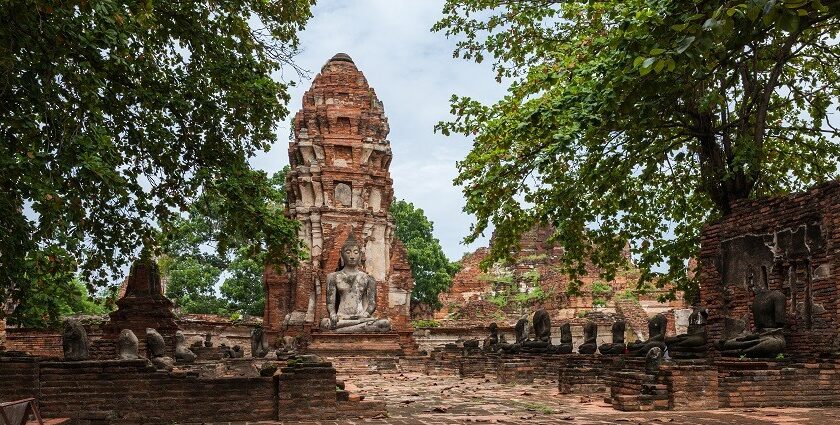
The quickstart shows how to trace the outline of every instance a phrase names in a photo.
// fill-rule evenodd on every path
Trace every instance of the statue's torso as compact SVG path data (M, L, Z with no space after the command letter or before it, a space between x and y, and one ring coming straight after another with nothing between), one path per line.
M368 275L362 271L350 272L339 271L334 274L335 284L339 302L337 313L339 319L358 318L370 317L364 304L365 296L369 279Z
M779 308L784 310L784 296L777 291L768 291L756 294L752 308L755 327L758 329L771 329L783 327L784 323L778 323L775 312Z

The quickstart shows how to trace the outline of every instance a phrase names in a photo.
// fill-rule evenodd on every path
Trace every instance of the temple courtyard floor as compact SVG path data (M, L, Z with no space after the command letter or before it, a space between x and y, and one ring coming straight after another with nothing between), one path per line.
M402 374L374 374L347 378L347 389L354 393L364 395L367 400L387 401L388 417L372 419L345 420L325 423L354 424L445 424L478 423L530 424L545 423L596 424L715 424L840 424L840 408L765 408L723 409L712 411L690 411L622 412L614 410L600 398L560 394L556 382L538 381L532 384L506 385L487 379L464 379L453 376L434 376L406 373Z

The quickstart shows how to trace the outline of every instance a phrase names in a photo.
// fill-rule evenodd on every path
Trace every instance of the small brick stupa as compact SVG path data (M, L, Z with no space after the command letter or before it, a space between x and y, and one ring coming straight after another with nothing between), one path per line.
M174 303L164 296L159 270L155 260L141 258L133 263L129 276L125 285L125 293L116 302L118 309L110 314L110 320L105 329L107 339L115 339L123 329L131 329L140 341L145 341L146 335L146 327L156 329L166 340L168 349L172 350L175 333L178 329L173 311Z
M301 262L296 269L278 274L272 266L267 268L264 277L267 294L263 325L268 335L307 335L327 331L318 328L321 319L328 317L326 302L327 274L340 269L340 248L351 234L360 242L362 254L361 269L376 280L377 291L375 316L390 319L392 330L399 333L410 331L410 294L414 285L404 247L394 234L394 221L388 212L394 195L389 171L392 155L387 137L389 130L382 103L349 56L340 52L324 65L303 98L303 107L294 118L294 138L289 147L290 172L287 177L287 216L301 221L300 237L310 253L310 258Z

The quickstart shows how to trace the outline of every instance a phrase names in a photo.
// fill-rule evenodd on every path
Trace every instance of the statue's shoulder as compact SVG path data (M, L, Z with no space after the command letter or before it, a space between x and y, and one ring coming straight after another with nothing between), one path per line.
M770 291L769 292L768 297L776 301L786 301L786 296L780 291L775 289Z
M338 271L336 272L331 272L327 274L327 280L328 282L332 282L336 280L336 276L341 272Z

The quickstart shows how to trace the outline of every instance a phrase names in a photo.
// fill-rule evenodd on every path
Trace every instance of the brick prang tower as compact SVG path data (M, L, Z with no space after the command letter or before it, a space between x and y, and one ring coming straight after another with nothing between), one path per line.
M392 328L397 331L409 330L410 294L414 285L403 244L394 236L394 221L389 212L394 195L389 170L392 154L387 136L390 131L382 104L349 55L338 53L324 65L303 98L303 106L294 118L294 137L289 146L290 171L287 177L287 216L301 222L299 236L309 250L310 258L301 262L295 269L278 273L271 267L267 268L264 277L267 296L263 325L269 335L308 333L315 329L322 318L328 317L326 307L326 274L340 269L340 248L352 233L362 246L362 269L377 281L377 306L374 316L390 319Z

